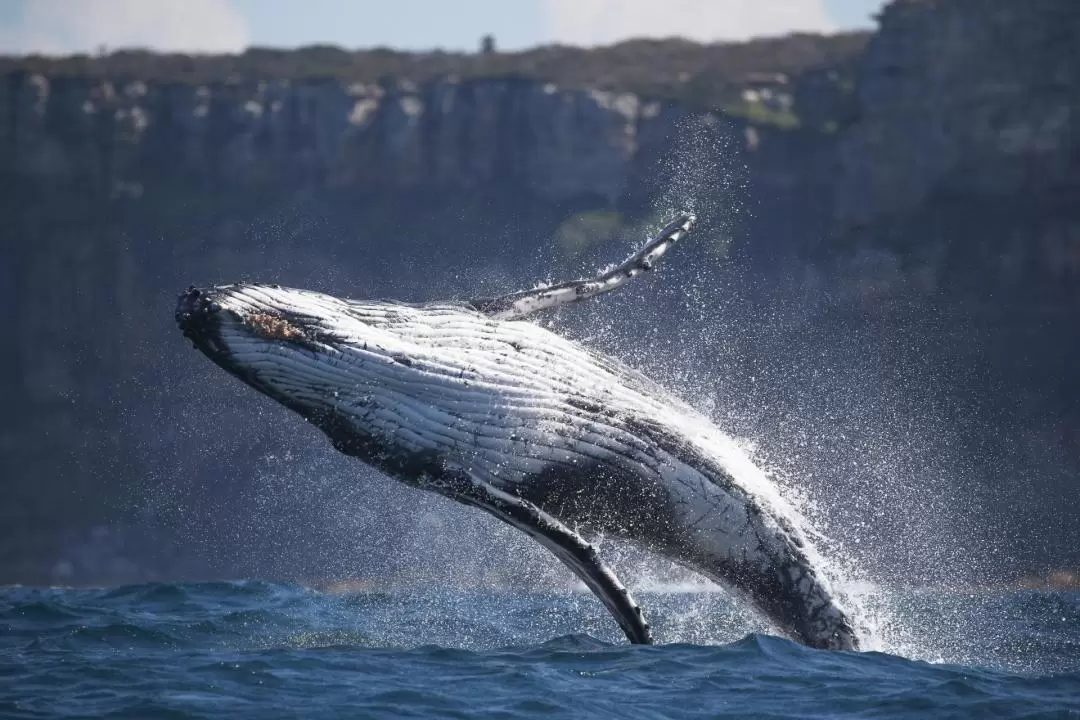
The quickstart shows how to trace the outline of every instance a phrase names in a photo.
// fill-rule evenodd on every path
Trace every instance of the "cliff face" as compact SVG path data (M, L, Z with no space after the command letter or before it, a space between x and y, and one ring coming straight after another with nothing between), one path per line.
M929 274L931 287L956 281L1020 293L1048 290L1050 298L1076 297L1074 280L1080 269L1080 210L1075 200L1080 189L1080 119L1080 11L1073 3L1051 0L1020 3L1009 0L930 0L891 3L881 15L882 28L867 47L859 78L859 117L840 143L834 221L838 233L873 239L917 261Z
M1075 42L1080 33L1080 14L1073 3L1051 0L1019 3L1008 0L955 0L931 2L898 2L887 6L881 17L882 29L871 41L864 56L859 82L860 118L846 133L841 148L842 173L837 192L837 223L848 227L919 210L936 195L980 195L991 198L1067 195L1077 191L1077 114L1080 109L1080 50Z
M239 188L275 183L295 188L347 187L358 191L465 190L507 183L550 201L594 195L612 203L624 193L643 142L668 135L679 112L657 101L647 101L629 93L563 90L552 84L519 79L441 80L419 87L407 82L380 85L348 84L335 80L198 85L139 81L119 82L13 73L0 92L0 132L8 150L7 169L53 185L93 186L111 196L139 193L150 184L174 180L197 185Z
M0 581L127 580L151 573L323 573L317 538L272 521L245 529L246 545L231 556L185 565L141 557L116 532L186 507L179 534L228 535L248 504L258 458L318 441L289 426L245 420L266 407L184 355L170 321L174 293L188 284L254 278L343 293L418 299L513 288L549 273L579 272L595 257L573 243L580 234L604 236L604 260L623 251L619 233L666 205L696 199L704 219L703 246L731 247L724 289L760 312L708 306L708 322L732 334L733 357L703 369L760 402L742 429L753 437L817 406L804 393L821 381L821 356L858 375L857 353L879 371L836 391L873 395L888 381L913 393L923 378L893 375L921 363L947 379L942 388L985 410L986 423L955 422L972 442L1015 437L1000 470L974 479L1000 514L1026 500L1007 487L1017 471L1032 473L1026 488L1061 494L1068 486L1080 442L1070 353L1076 350L1080 225L1077 112L1080 98L1080 13L1072 0L898 0L887 7L849 85L851 57L786 76L748 75L717 82L700 52L687 72L666 68L687 97L705 87L734 104L706 117L677 103L613 89L591 90L523 76L383 80L234 78L205 84L15 67L0 84L0 304L7 309L11 352L0 355L0 393L10 408L0 419L0 457L13 499L0 512ZM1019 538L1036 517L1046 530L1038 544L1049 563L1076 561L1078 507L1026 508ZM677 285L692 295L698 277L684 267ZM665 317L655 330L679 338L678 320ZM763 336L761 326L790 329L783 343ZM762 391L767 368L784 381ZM1044 557L1018 552L1020 566ZM714 269L715 255L693 260Z

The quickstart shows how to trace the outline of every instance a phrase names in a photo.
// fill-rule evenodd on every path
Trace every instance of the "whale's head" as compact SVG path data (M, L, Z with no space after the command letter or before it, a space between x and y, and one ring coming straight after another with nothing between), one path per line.
M196 348L225 370L319 426L338 444L343 436L363 435L363 409L373 387L406 370L401 340L379 317L391 307L374 304L362 306L321 293L264 285L237 284L204 289L190 288L177 300L176 319L181 330Z

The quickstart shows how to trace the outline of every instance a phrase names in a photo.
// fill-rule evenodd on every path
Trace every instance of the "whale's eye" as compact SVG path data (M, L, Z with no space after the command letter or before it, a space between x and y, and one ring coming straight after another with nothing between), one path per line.
M303 329L284 318L266 313L255 313L247 316L247 323L263 336L270 339L289 340L302 340L307 339L307 334Z

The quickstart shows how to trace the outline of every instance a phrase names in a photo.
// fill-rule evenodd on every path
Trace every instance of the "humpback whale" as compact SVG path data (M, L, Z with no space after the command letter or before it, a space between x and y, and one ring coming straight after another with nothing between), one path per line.
M469 301L420 304L355 300L273 285L237 284L185 291L179 299L175 317L184 335L218 366L294 411L322 430L336 449L414 487L432 491L487 512L533 537L568 567L602 600L631 643L652 643L653 635L641 608L588 537L613 536L666 557L717 582L761 611L781 633L815 648L858 649L859 641L851 615L821 572L820 559L797 512L735 442L703 416L639 372L524 319L531 313L587 299L618 288L653 266L696 223L693 214L679 214L631 257L596 277Z

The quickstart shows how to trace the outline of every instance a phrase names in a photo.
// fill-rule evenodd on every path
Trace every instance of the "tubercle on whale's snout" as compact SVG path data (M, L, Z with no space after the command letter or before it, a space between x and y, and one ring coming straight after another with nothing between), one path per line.
M207 294L203 291L191 284L183 293L178 296L175 318L178 323L182 323L191 319L205 312L209 309L210 302Z
M190 285L187 290L181 293L178 299L174 317L186 337L190 337L198 333L212 316L221 310L221 305L215 300L210 292Z

